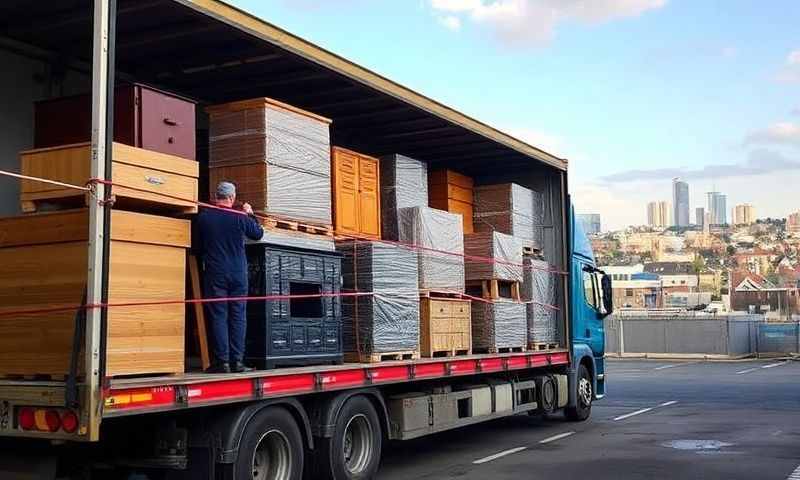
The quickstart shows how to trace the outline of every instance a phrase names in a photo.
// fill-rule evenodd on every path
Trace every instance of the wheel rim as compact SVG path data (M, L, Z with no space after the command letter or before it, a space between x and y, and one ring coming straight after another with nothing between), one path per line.
M350 418L345 428L342 452L345 466L350 474L356 475L364 472L368 467L373 454L373 438L374 434L372 426L366 416L361 413Z
M588 406L591 404L592 396L592 385L588 378L583 377L579 380L578 391L579 397L581 401L584 406Z
M258 443L253 456L252 467L253 480L289 480L291 473L291 459L289 442L287 438L281 431L272 429L264 433Z

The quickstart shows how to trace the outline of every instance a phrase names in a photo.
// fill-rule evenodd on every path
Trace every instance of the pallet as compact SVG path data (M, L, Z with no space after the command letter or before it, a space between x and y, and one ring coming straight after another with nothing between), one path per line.
M471 355L472 353L472 349L462 349L458 350L449 350L433 351L430 356L431 358L444 357L453 357Z
M541 255L542 252L540 248L535 247L531 246L523 246L523 251L522 249L523 256L537 256Z
M464 294L460 292L441 290L421 289L423 290L419 290L419 296L422 298L441 298L460 299L464 299Z
M387 361L415 360L420 358L420 354L419 351L401 351L399 352L383 352L367 353L349 352L345 353L345 361L348 363L377 363Z
M473 353L492 354L515 353L520 353L525 351L525 347L511 347L489 348L479 348L473 349Z
M331 226L310 224L292 220L271 218L261 218L260 221L265 228L276 230L282 230L297 231L309 234L315 235L334 236L334 231ZM267 214L260 213L260 215L265 215Z
M528 344L528 350L537 351L542 351L558 349L560 344L552 342L533 342Z
M466 282L467 288L476 290L480 288L480 297L489 300L495 300L504 298L513 300L517 302L521 302L520 286L520 282L514 281L509 281L493 279L487 280L474 280Z

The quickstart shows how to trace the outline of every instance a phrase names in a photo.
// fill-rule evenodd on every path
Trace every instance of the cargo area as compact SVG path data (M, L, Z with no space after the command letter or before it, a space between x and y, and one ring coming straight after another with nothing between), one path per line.
M208 379L209 348L203 309L202 275L195 254L199 240L190 225L219 180L236 184L240 200L251 203L266 231L263 239L247 244L249 271L247 361L258 368L254 373L213 376L221 382L260 377L260 382L228 385L245 395L296 372L314 377L355 371L349 365L433 365L440 356L481 372L481 354L521 361L519 368L536 364L531 352L547 352L546 362L567 362L568 212L566 161L548 154L218 1L118 0L114 48L114 134L109 177L101 180L111 192L104 306L85 306L90 227L91 175L92 2L77 0L57 3L10 0L0 6L7 27L0 36L0 105L0 170L60 182L67 186L0 175L0 332L0 385L24 387L38 383L82 382L86 343L82 312L91 307L106 310L100 335L104 389L125 389L127 397L106 397L107 410L137 391L168 383L174 389ZM414 379L414 370L406 368L396 381ZM306 391L306 384L290 386L283 392ZM509 368L508 359L490 368Z

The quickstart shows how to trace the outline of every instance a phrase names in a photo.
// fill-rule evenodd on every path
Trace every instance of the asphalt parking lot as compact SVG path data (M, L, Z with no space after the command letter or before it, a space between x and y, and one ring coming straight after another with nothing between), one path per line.
M546 419L524 416L517 416L405 442L386 444L379 478L383 480L456 478L463 479L594 479L719 479L800 480L800 361L772 360L729 362L677 362L634 360L610 360L607 371L609 382L608 395L594 405L591 419L583 423L568 423L559 418Z

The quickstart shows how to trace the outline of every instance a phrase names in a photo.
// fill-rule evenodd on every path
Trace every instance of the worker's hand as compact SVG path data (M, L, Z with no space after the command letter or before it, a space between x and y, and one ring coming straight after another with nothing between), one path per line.
M242 209L245 213L249 215L253 215L255 213L254 212L251 205L248 203L243 203L242 208Z

